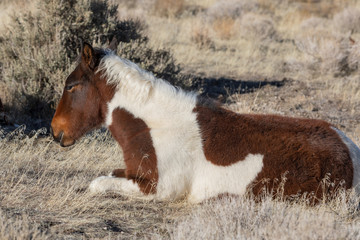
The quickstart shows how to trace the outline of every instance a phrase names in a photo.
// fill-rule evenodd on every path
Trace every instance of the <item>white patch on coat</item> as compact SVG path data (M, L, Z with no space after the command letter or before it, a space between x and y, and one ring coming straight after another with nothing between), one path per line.
M196 106L197 100L196 94L176 88L164 80L155 78L152 74L141 69L135 64L110 53L102 59L99 69L103 71L108 80L108 84L116 84L116 91L113 98L108 104L108 110L106 120L106 126L112 125L112 112L117 108L122 108L144 121L150 129L150 133L157 158L158 180L156 191L156 198L174 200L188 196L189 201L198 202L222 193L244 194L246 187L253 181L261 170L263 155L249 155L244 159L238 159L237 163L225 167L215 165L206 159L203 151L202 140L196 114L193 110ZM108 183L113 184L113 178Z
M360 150L358 146L341 131L338 129L334 127L331 128L336 131L341 138L343 142L347 145L350 155L353 165L353 171L354 171L353 175L353 179L352 186L354 187L357 194L360 194Z
M189 197L189 201L197 203L209 198L217 196L222 193L236 194L241 195L245 194L248 185L253 182L263 167L263 155L259 154L250 154L244 159L246 160L239 161L229 166L217 166L208 161L206 162L201 162L199 167L198 165L196 169L197 171L193 180L192 188Z

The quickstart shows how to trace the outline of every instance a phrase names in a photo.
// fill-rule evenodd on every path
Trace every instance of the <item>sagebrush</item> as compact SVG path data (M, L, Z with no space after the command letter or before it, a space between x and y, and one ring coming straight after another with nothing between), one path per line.
M34 13L29 12L19 16L15 15L5 34L1 37L0 46L0 60L1 72L0 85L1 93L0 97L19 123L26 123L31 126L40 127L48 124L49 120L53 114L56 103L62 92L62 88L66 77L72 69L72 63L75 62L83 40L89 42L97 46L106 47L114 37L123 44L119 51L120 55L127 57L137 63L141 63L142 67L154 72L156 76L177 80L180 69L169 52L165 50L152 49L148 44L148 38L142 32L146 25L136 20L118 20L117 5L111 4L106 0L71 0L67 1L55 0L37 1L39 10Z

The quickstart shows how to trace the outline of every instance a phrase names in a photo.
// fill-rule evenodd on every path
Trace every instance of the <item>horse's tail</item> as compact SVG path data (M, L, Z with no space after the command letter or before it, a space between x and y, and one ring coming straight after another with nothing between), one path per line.
M335 128L333 128L339 135L348 148L352 162L353 166L353 179L352 186L354 187L357 194L360 195L360 150L358 146L349 138L341 131Z

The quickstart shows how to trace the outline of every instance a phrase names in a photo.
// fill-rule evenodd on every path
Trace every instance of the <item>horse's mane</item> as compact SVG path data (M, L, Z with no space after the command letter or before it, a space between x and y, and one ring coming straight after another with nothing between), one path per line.
M136 64L126 59L121 58L110 51L105 51L105 54L102 58L99 65L98 71L101 71L107 80L107 84L116 86L116 87L122 94L127 96L130 99L139 103L143 103L147 101L150 97L154 89L160 90L160 92L165 93L167 97L174 97L177 95L193 95L193 94L184 92L184 91L172 85L168 82L162 79L156 77L151 73L147 71L142 69Z

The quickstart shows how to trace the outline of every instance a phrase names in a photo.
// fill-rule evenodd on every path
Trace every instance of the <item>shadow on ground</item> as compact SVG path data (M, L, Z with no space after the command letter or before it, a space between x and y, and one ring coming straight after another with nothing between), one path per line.
M270 80L270 81L266 79L262 81L246 81L238 80L227 78L197 78L193 83L192 90L199 92L202 96L211 98L216 99L224 103L230 101L229 97L236 93L239 94L251 93L265 86L270 86L281 87L291 80L285 78L282 80Z

